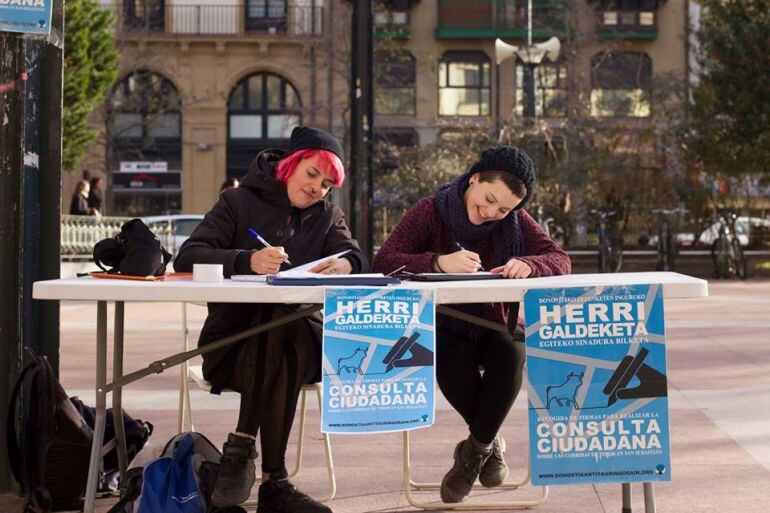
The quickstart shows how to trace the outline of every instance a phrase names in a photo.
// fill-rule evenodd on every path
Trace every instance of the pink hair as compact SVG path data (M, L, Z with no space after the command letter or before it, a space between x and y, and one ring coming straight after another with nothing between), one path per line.
M312 158L318 155L318 163L322 172L329 173L334 180L334 186L340 187L344 181L345 175L343 164L339 157L335 154L329 151L320 149L303 149L290 154L279 162L276 169L276 178L286 182L296 169L300 161Z

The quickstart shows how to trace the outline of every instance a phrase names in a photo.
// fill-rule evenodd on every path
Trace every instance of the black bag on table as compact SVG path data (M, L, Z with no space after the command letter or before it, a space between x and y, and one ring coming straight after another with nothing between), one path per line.
M165 274L167 264L170 262L172 255L163 248L157 236L139 219L133 219L122 226L119 234L114 237L101 240L94 246L93 253L94 262L104 271L111 274L117 273L132 276L160 276Z

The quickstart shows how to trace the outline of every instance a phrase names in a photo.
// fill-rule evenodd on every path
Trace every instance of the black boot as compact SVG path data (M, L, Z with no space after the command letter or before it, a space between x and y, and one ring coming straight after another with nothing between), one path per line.
M454 454L454 465L444 477L441 484L440 493L442 501L446 503L455 503L463 501L470 492L484 464L492 451L485 451L476 446L470 438L457 443Z
M239 436L231 433L225 443L216 482L211 500L213 505L219 507L235 506L247 500L256 479L256 473L255 460L257 453L254 440L249 438Z
M258 502L257 513L332 513L331 509L298 490L288 479L268 479L260 485L258 493Z
M488 488L502 485L508 474L509 470L504 458L506 447L505 441L499 433L494 440L491 454L483 466L479 476L479 480L483 486Z

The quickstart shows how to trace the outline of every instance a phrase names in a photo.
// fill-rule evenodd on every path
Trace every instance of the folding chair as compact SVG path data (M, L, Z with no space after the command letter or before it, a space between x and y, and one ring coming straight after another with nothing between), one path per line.
M204 379L201 366L191 366L186 362L181 365L181 378L179 404L178 428L180 432L185 431L194 431L189 392L189 380L193 381L203 390L210 391L212 385ZM306 414L307 396L308 392L315 392L319 407L322 403L321 392L321 387L319 383L302 386L301 393L300 412L297 451L294 467L289 473L289 478L297 475L301 467L304 442L304 435ZM315 499L321 502L327 502L334 498L336 491L336 481L334 471L329 434L323 433L324 452L327 466L328 484L327 495L321 498ZM189 350L189 332L187 322L187 304L182 302L182 329L183 335L182 346L184 351ZM250 501L243 504L246 508L255 506L256 502ZM234 392L230 389L226 389L222 392Z
M441 483L420 482L414 481L411 476L410 449L410 440L409 431L403 431L403 462L404 488L406 499L412 506L423 509L458 510L483 510L506 509L523 509L536 507L547 501L549 490L547 486L541 488L541 495L533 500L516 501L452 503L434 502L421 502L412 496L412 492L424 490L440 490ZM530 469L528 465L526 477L516 482L507 482L493 489L481 488L488 491L499 490L515 490L530 484ZM473 489L478 491L479 485L474 485Z
M536 507L542 504L547 500L549 491L548 487L539 487L541 491L540 496L532 500L514 501L453 503L433 502L420 502L412 496L412 492L426 490L439 490L442 483L434 482L418 482L413 480L411 475L410 448L410 440L409 431L403 431L403 458L404 488L407 501L413 506L424 509L479 510L506 509L523 509ZM521 480L506 482L492 489L480 488L478 484L474 485L473 490L481 489L489 491L500 490L517 490L531 483L531 470L527 464L527 473ZM483 367L478 367L482 373Z

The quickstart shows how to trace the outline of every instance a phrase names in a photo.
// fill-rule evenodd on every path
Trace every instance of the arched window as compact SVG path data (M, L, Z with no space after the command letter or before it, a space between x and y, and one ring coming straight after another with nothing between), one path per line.
M592 59L591 115L595 117L648 117L651 112L652 80L652 59L644 53L638 52L625 52L617 53L603 52L595 55Z
M121 215L142 215L181 212L182 133L181 122L181 101L177 90L171 81L159 74L144 70L131 73L115 86L108 101L109 160L111 175L111 192L114 203L109 212Z
M268 73L258 73L249 76L240 81L231 92L228 102L228 147L227 164L228 176L241 177L248 169L249 165L258 152L265 148L274 147L280 148L288 146L291 130L301 123L301 105L300 98L294 86L287 80L277 75Z

